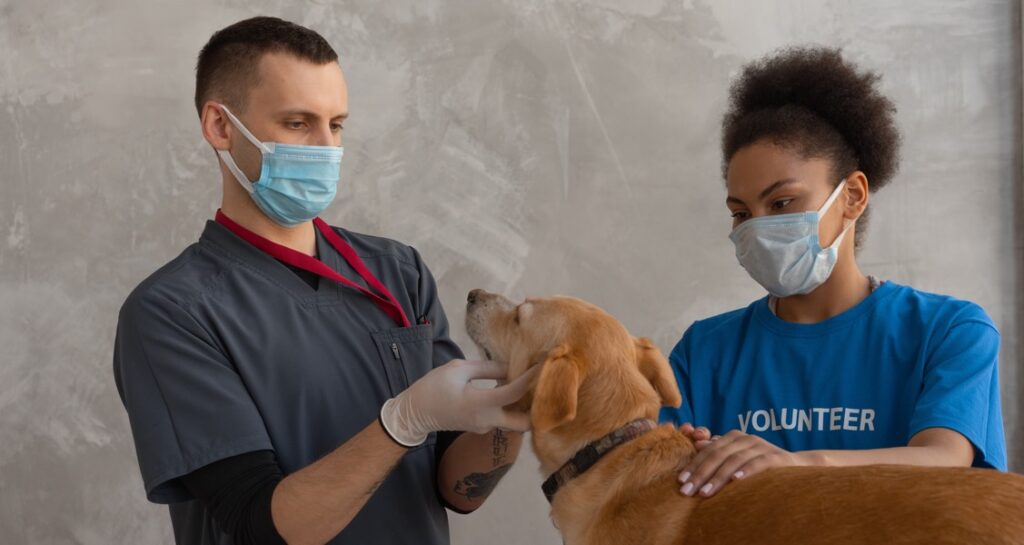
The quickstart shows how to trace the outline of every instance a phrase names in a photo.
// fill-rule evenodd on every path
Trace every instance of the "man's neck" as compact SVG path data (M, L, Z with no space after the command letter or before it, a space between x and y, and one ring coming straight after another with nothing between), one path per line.
M310 256L316 256L316 240L315 229L311 220L292 227L284 227L270 220L246 195L244 201L240 200L224 199L221 206L221 211L236 223L254 233L273 242Z

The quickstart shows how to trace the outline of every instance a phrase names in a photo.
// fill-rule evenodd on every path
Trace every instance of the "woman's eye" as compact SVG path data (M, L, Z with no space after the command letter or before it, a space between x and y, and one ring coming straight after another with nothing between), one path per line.
M783 209L791 203L793 199L783 199L772 202L772 210L779 210Z
M740 221L747 219L749 217L749 213L745 211L736 211L731 214L731 217L733 220Z

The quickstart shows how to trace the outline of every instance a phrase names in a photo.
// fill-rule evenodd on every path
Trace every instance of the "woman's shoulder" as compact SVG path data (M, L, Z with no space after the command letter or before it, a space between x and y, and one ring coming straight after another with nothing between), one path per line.
M709 317L697 320L690 325L685 331L677 346L681 346L685 343L692 342L696 339L705 344L711 339L719 337L734 339L738 331L748 326L753 315L758 305L767 305L767 297L757 300L745 307L739 308Z
M925 323L950 326L970 322L980 322L994 327L994 323L983 307L974 302L951 295L931 292L909 286L898 284L886 281L892 291L892 296L885 299L882 310L893 317L912 318Z

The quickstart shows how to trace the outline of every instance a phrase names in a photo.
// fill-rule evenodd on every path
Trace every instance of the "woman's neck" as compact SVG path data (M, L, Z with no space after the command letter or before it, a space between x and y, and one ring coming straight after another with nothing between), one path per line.
M855 306L871 294L870 281L860 270L854 258L852 244L843 251L828 280L809 294L792 296L779 299L776 305L776 313L779 318L788 322L809 324L820 322L838 315Z

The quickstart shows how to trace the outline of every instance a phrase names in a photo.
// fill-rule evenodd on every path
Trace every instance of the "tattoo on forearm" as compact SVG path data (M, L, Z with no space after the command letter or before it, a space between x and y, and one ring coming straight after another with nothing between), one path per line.
M496 467L502 465L505 461L508 449L508 437L502 430L498 429L493 432L492 453L492 464Z
M507 464L485 473L474 472L455 483L454 492L471 500L487 497L494 489L500 480L509 470L513 464Z

